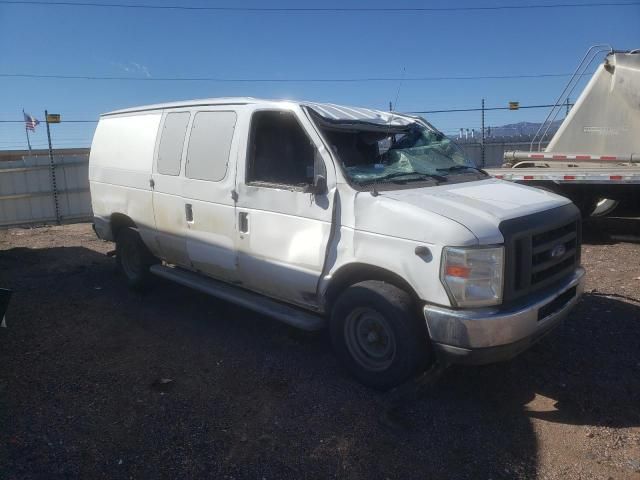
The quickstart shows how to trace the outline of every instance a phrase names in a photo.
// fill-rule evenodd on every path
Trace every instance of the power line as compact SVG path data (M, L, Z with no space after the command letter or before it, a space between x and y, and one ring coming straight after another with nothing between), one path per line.
M61 137L59 138L57 134L55 138L56 143L63 142L70 142L91 141L91 137L87 136L79 138ZM13 144L15 143L15 140L3 140L5 141L0 141L0 145ZM37 144L36 137L31 137L33 144Z
M35 0L19 1L15 0L0 0L0 4L24 6L88 7L134 9L165 10L173 10L203 12L209 11L214 12L299 13L425 13L486 11L546 9L610 7L640 5L639 1L615 2L610 3L602 2L578 2L547 4L534 4L491 6L426 7L244 7L222 6L197 6L171 5L135 4L113 3L54 1L50 2Z
M98 122L97 118L96 120L61 120L57 123L96 123ZM23 120L0 120L0 123L23 123L25 122L24 118Z
M407 113L422 114L442 113L459 112L465 112L482 111L483 109L475 107L477 108L448 109L440 110L434 110L412 111ZM551 104L546 104L544 105L536 105L520 106L516 109L508 107L485 107L484 111L505 110L513 110L539 108L549 108L557 105ZM574 106L571 103L570 106Z
M475 108L446 109L436 110L420 110L408 111L404 113L417 114L449 113L454 112L469 112L480 111L483 109L475 107ZM554 104L542 104L538 105L531 105L519 106L519 109L526 109L547 108L554 107ZM99 120L62 120L58 123L97 123ZM514 110L509 107L486 107L484 111L507 110ZM24 123L24 119L20 120L0 120L0 123L16 123L20 124ZM573 107L573 104L569 105Z
M114 76L84 75L49 74L9 73L0 73L0 78L22 78L105 81L150 81L154 82L163 81L194 82L243 83L344 83L377 82L396 82L400 81L413 82L429 81L482 80L517 79L572 77L573 73L553 73L531 74L460 76L442 76L398 77L322 78L289 78L285 79L275 78L234 78L212 77L136 77ZM580 74L582 76L591 76L593 72Z

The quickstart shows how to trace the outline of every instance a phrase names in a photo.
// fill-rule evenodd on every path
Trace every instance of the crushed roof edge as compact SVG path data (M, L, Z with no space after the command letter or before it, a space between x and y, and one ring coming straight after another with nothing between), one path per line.
M400 112L391 112L364 107L356 107L331 103L318 102L299 100L277 99L267 99L252 97L214 97L212 98L197 99L162 103L145 105L115 110L101 114L100 117L131 113L160 110L162 109L214 105L243 105L260 103L273 104L278 104L291 103L312 108L317 111L317 109L327 109L331 111L351 111L355 113L354 117L365 118L364 112L370 112L379 118L385 118L390 115L406 119L415 119L416 117L412 115ZM335 116L330 114L331 117Z

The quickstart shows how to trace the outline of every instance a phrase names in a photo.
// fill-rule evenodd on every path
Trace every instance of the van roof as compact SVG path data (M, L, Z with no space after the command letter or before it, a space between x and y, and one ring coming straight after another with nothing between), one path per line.
M416 117L410 115L373 109L332 104L303 101L262 99L251 97L219 97L215 98L199 99L148 105L118 110L102 114L102 116L158 110L163 109L213 105L232 105L263 104L267 106L277 106L287 104L295 104L311 108L320 116L330 121L355 121L384 124L405 125L414 121Z

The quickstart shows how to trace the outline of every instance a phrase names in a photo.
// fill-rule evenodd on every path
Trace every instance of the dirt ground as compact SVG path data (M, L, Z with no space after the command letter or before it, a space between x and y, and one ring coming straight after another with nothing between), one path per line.
M113 259L104 255L113 245L97 240L88 224L0 232L0 286L15 290L7 316L8 329L0 329L0 478L282 478L413 479L588 478L640 479L640 224L640 220L605 219L586 226L583 262L588 271L587 293L565 324L529 351L511 362L483 367L450 368L430 390L387 415L388 397L355 383L336 362L327 334L304 334L256 314L161 280L145 295L129 292L115 273Z

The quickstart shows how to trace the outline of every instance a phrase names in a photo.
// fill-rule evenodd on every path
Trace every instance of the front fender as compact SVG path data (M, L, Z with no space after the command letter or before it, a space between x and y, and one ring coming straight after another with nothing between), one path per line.
M406 285L412 289L415 297L421 301L450 307L449 298L439 278L440 262L442 248L432 244L385 235L355 230L347 227L340 227L339 232L339 241L327 274L320 280L319 291L324 304L327 299L327 293L334 280L340 282L343 278L352 276L342 274L347 269L380 269L402 279ZM352 275L360 281L367 279Z

